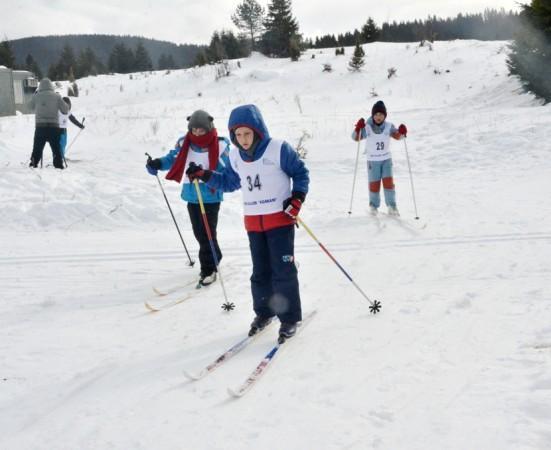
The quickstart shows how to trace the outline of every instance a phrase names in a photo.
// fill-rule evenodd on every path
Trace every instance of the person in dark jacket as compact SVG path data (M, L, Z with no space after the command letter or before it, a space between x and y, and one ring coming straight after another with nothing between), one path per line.
M48 142L52 150L54 167L60 169L64 168L60 142L59 112L66 114L70 111L69 105L63 101L61 95L55 92L53 84L47 77L40 81L38 89L32 98L30 104L31 108L35 111L35 128L33 149L29 166L35 168L42 159L45 144Z
M218 171L206 170L196 165L189 167L186 173L191 180L198 178L207 183L207 186L227 192L241 188L243 198L244 220L248 236L253 266L253 272L250 279L255 316L248 335L253 335L269 324L275 315L281 322L279 333L282 338L289 338L295 334L297 325L302 319L302 315L297 270L294 258L294 243L296 219L308 191L310 173L297 153L287 142L271 138L260 111L255 105L245 105L236 108L230 113L229 124L230 138L235 147L231 147L229 159L230 164Z

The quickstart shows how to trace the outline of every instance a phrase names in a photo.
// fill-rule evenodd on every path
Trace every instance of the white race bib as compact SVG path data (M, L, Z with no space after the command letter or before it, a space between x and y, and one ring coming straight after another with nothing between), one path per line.
M283 201L291 196L291 179L281 168L281 150L283 141L271 139L262 157L255 161L249 162L243 161L238 148L234 147L230 150L230 162L233 169L240 176L244 210L245 215L260 215L276 213L283 210Z

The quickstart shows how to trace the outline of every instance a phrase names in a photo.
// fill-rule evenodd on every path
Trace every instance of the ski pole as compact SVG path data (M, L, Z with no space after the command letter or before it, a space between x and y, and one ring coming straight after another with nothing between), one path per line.
M406 156L409 172L411 187L414 206L415 212L415 219L418 220L419 218L417 208L415 195L414 188L412 172L409 158L406 137L404 137L404 144L405 148Z
M189 260L189 264L192 268L195 262L191 258L179 228L171 207L167 197L164 190L163 186L157 174L156 173L156 177L161 190L171 215L176 228L186 253ZM145 155L148 156L148 161L152 159L152 158L146 151Z
M83 128L82 127L69 145L65 151L65 153L66 155L68 151L74 143L78 138L83 130ZM85 118L83 118L82 123L84 125ZM62 157L65 159L65 156Z
M307 232L327 255L337 266L344 274L348 279L357 289L361 294L370 304L369 308L371 313L375 314L380 311L381 307L381 303L379 301L375 300L372 301L363 291L352 278L339 263L316 237L306 224L297 216L296 219L297 221Z
M352 214L353 196L354 198L355 185L357 173L358 163L359 162L360 146L361 141L360 138L361 131L360 129L357 133L357 137L358 141L354 172L352 190L349 209L348 214Z
M225 300L225 302L222 306L223 310L230 311L236 307L233 302L229 302L226 291L221 270L220 270L218 257L215 249L210 227L208 221L198 181L196 178L193 182L198 198L203 221L206 232L208 237L211 250L218 274L219 274L221 284Z

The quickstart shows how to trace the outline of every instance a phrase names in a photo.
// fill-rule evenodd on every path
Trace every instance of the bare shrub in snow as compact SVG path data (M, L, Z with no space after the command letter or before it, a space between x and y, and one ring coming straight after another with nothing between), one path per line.
M300 113L303 114L303 112L301 104L300 96L297 94L295 94L294 100L298 107Z
M227 77L231 75L231 72L230 67L227 61L223 61L220 63L215 65L215 79L217 82L220 78L224 77Z
M332 68L331 64L323 64L323 67L322 72L332 72Z
M378 97L378 93L376 92L374 87L372 87L370 93L371 96L374 97Z
M389 79L396 75L397 71L397 69L393 67L387 69L388 73L387 78Z
M158 120L154 120L156 121L151 122L150 127L152 132L154 136L158 133L160 125Z
M305 159L308 152L304 145L304 142L312 137L312 135L305 130L302 131L302 136L300 137L296 147L296 150L298 154L300 159Z

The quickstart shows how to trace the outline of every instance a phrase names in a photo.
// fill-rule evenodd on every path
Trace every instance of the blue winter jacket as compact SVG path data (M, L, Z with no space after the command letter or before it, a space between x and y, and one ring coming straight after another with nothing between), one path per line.
M256 131L260 138L260 140L251 158L244 150L238 150L243 161L255 161L261 159L271 139L270 135L260 111L255 105L245 105L236 108L231 112L228 125L230 133L230 138L233 144L237 146L237 142L235 136L235 129L241 126L245 126ZM297 191L305 194L308 192L309 178L309 172L304 163L299 157L297 153L287 142L283 141L281 152L281 158L280 162L281 168L292 180L292 191ZM215 171L207 184L211 187L227 192L235 191L241 187L241 181L239 176L233 169L229 163L223 169Z
M212 188L207 187L206 183L199 183L200 189L204 203L218 203L223 201L223 192L215 188L214 193ZM161 164L161 170L165 171L170 169L174 163L185 138L181 137L177 142L174 149L170 150L168 154L160 158ZM198 204L199 202L194 185L190 183L182 183L182 187L181 198L186 202ZM224 170L224 167L230 165L228 156L230 143L228 139L224 137L219 137L219 145L222 141L225 145L223 153L221 150L219 161L217 166L217 170ZM189 151L202 152L207 152L207 149L203 149L191 143Z

